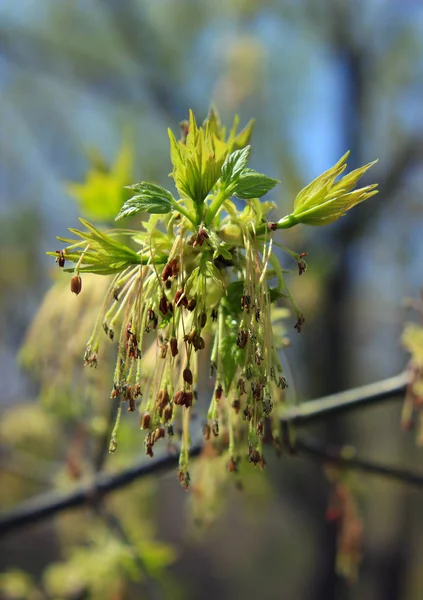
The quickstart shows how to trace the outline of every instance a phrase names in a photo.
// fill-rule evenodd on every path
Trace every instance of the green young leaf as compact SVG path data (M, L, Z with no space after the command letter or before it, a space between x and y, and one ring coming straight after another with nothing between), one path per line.
M225 395L227 396L229 392L235 376L238 366L242 364L245 357L245 351L237 347L236 342L236 334L232 332L219 341L219 354L221 362L224 366L223 372L224 382L223 380Z
M222 166L221 177L222 183L226 188L231 183L237 181L237 180L246 166L250 156L251 148L249 145L244 148L233 152L227 157Z
M280 182L256 171L251 169L244 169L239 177L233 194L243 199L248 199L259 198L263 196L276 186Z
M220 287L224 290L226 290L226 288L221 276L219 269L210 261L207 261L206 266L206 270L209 277L211 277L214 282Z
M159 185L144 182L128 186L128 188L139 193L125 202L115 220L117 221L123 218L136 215L140 212L146 212L152 214L166 214L170 212L175 201L171 193Z
M226 314L237 314L241 306L241 298L244 291L245 285L244 281L234 281L228 285L227 290L227 295L222 300L222 306L224 309Z
M185 291L186 294L190 292L191 292L195 285L195 291L197 286L199 277L199 271L200 271L199 267L195 267L197 268L194 268L191 274L187 280L184 287Z

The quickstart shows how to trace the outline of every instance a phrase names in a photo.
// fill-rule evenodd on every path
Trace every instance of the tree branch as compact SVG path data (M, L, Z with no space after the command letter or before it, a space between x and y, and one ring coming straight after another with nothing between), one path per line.
M362 407L363 405L372 404L397 396L405 392L406 387L411 379L411 374L406 371L398 375L378 382L355 388L335 394L329 395L319 399L305 402L297 406L287 408L281 418L281 422L288 422L299 425L324 419L329 415L334 415Z
M59 493L55 491L40 495L22 503L9 513L0 516L0 535L51 517L65 510L84 505L96 505L103 496L110 492L124 487L144 476L160 474L177 465L178 455L168 455L149 462L143 461L114 474L100 473L94 477L92 481L79 486L66 494ZM308 423L335 413L346 411L399 396L404 393L411 375L404 373L397 376L369 385L360 387L305 403L296 408L289 409L282 418L281 422L291 422L297 424ZM354 457L345 457L338 451L324 449L315 442L299 439L295 445L299 453L307 454L317 459L338 464L344 467L378 475L423 488L423 474L419 474L400 468L382 465ZM203 448L201 442L190 449L191 457L198 456Z

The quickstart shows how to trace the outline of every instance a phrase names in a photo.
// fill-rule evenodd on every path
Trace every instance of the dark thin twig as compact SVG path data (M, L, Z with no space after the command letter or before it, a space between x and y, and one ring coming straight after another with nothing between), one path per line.
M332 449L322 448L316 441L308 439L306 440L301 438L296 441L296 448L300 454L306 454L318 460L338 465L346 468L376 475L402 483L419 487L423 487L423 475L403 468L384 465L356 457L355 455L351 456L346 456L341 453L339 449L334 448Z
M355 388L342 392L314 400L305 402L297 406L287 408L281 418L282 421L299 425L326 418L329 414L333 415L371 404L386 400L393 397L401 398L411 378L411 374L407 371L398 375L378 382Z
M86 505L94 505L108 493L126 486L144 476L160 474L177 465L178 457L174 455L157 458L153 461L139 463L114 474L100 473L90 482L79 486L68 494L60 494L54 491L38 496L31 500L22 503L8 514L0 516L0 535L26 525L35 523L68 509ZM372 384L302 404L284 415L282 420L296 423L311 422L325 416L341 411L345 412L357 407L399 396L404 392L409 381L409 375L402 374L395 377ZM328 451L313 442L300 439L297 443L297 448L300 453L308 454L318 459L339 464L346 468L350 468L391 478L404 483L423 487L423 475L400 468L382 465L354 457L348 458L335 451ZM202 444L197 444L189 451L192 457L198 456L202 448Z

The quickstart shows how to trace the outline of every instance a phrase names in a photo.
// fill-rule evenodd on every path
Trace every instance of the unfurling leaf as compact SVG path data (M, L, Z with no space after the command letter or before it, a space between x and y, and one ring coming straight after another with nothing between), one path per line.
M161 186L154 184L143 182L128 187L128 189L138 192L138 194L129 199L125 202L115 220L119 220L126 217L133 216L141 212L146 212L152 214L166 214L170 212L175 201L171 193Z
M236 185L236 187L233 193L240 198L245 199L259 198L263 196L279 183L279 181L271 178L252 169L244 169L241 174Z
M226 159L222 166L222 173L221 178L223 185L227 186L231 183L237 180L246 166L248 162L251 150L250 146L246 146L245 148L232 152Z

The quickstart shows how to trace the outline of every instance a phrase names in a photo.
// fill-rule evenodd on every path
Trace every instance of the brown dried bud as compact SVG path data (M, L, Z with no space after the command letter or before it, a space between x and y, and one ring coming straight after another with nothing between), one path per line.
M234 458L232 457L230 457L227 467L229 472L237 472L237 464Z
M223 390L222 385L220 384L216 387L215 392L215 398L218 400L220 400L222 396Z
M178 346L177 339L176 337L172 337L169 342L171 351L172 357L175 357L178 353Z
M198 323L200 328L204 328L207 322L207 314L204 312L203 312L199 315L198 319Z
M146 413L143 414L141 424L141 429L148 429L150 425L151 417L149 413L148 412Z
M214 322L216 321L218 317L218 313L216 309L217 308L213 308L211 312L211 316L212 322Z
M160 355L162 359L165 359L167 354L168 346L167 342L166 344L165 342L160 348Z
M72 292L77 295L81 292L82 286L82 280L80 276L78 275L74 275L71 279L70 286L71 292Z
M184 369L183 374L183 380L190 385L192 385L193 381L193 375L191 370L188 367Z
M164 268L162 272L162 281L167 281L172 275L172 267L171 263L167 263Z
M192 312L195 309L196 305L196 300L195 298L191 298L188 302L187 307L188 310Z
M159 310L161 311L163 315L166 315L168 311L168 305L166 296L163 295L160 300L159 305Z

